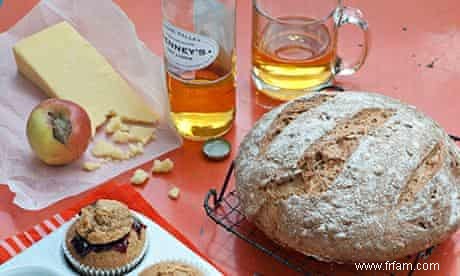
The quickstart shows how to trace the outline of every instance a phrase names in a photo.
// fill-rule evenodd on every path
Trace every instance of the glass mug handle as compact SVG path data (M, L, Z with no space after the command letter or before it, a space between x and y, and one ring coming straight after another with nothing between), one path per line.
M370 36L367 21L364 20L362 12L358 9L349 7L343 7L337 15L335 19L338 28L344 25L349 24L356 25L363 31L364 35L364 42L362 46L362 51L360 56L358 60L353 64L349 66L345 67L341 58L337 56L336 64L334 70L334 74L338 76L346 76L351 75L357 72L362 66L366 60L369 48L369 40Z

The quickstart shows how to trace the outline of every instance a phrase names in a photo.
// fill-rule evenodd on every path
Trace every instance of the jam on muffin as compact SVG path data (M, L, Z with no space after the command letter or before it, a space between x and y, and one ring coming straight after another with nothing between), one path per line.
M202 272L195 268L190 265L180 262L173 261L175 262L161 262L148 267L141 272L138 276L205 276Z
M145 253L146 237L145 231L146 226L133 216L127 206L115 200L108 200L102 199L82 209L79 217L69 229L66 235L65 245L69 254L82 266L88 267L92 269L107 269L112 270L122 268L132 264L135 260L140 260L141 254Z

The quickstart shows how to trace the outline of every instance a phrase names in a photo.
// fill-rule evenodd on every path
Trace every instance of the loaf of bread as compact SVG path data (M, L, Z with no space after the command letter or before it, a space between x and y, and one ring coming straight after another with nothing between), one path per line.
M244 139L241 145L235 166L237 192L246 216L269 237L280 244L321 260L343 263L393 260L416 253L441 242L459 227L460 150L438 124L414 108L382 95L354 92L340 93L316 93L291 101L265 114Z

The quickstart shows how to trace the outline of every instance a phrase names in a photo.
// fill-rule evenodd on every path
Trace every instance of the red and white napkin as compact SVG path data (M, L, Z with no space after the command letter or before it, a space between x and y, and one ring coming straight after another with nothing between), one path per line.
M117 200L126 204L130 209L138 212L149 218L172 235L181 242L212 265L218 270L222 272L208 257L204 255L194 246L192 242L183 235L175 228L157 213L149 203L129 184L124 184L120 185L114 182L110 182L95 189L86 197L73 207L59 213L45 220L26 231L7 238L0 241L0 265L17 255L45 237L74 217L78 213L82 207L86 206L101 198Z
M62 225L72 217L65 214L56 214L51 218L45 220L26 231L7 238L0 241L0 264L5 262L8 260L42 239Z

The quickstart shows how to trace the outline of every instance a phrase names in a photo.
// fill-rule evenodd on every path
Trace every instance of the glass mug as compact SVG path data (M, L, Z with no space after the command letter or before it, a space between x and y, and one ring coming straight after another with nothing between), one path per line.
M284 101L292 99L331 84L335 76L350 75L358 71L364 63L367 55L369 36L367 22L363 19L360 10L343 6L342 0L253 0L252 65L252 78L257 90L273 99ZM350 66L345 66L341 58L337 55L338 29L345 24L354 24L361 28L364 34L364 41L361 54L356 63Z

